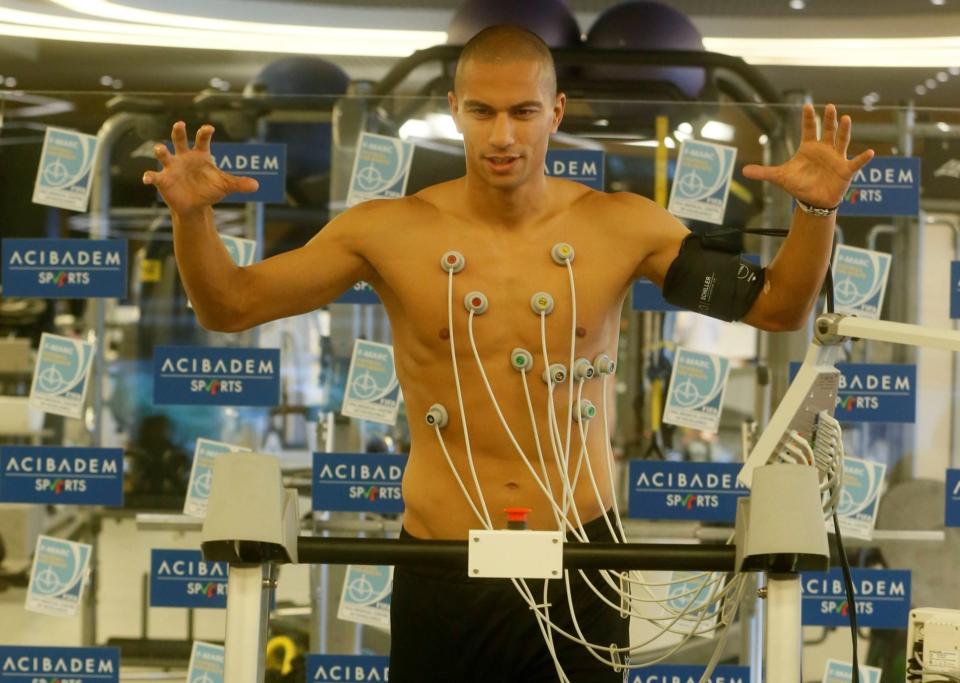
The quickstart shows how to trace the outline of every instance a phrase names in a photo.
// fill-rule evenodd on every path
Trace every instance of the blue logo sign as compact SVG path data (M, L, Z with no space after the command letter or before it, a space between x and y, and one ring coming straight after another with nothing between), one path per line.
M839 363L835 365L840 372L835 418L842 422L886 422L913 423L916 419L916 365L906 364L861 364ZM791 380L800 368L800 363L790 363Z
M835 311L872 319L879 319L889 276L891 258L889 254L838 244L833 262Z
M729 193L730 184L737 152L736 148L695 140L687 140L682 143L667 210L675 216L718 224L722 224Z
M657 666L644 667L630 671L628 679L629 683L699 683L706 667L697 665L655 665ZM717 666L709 679L709 683L750 683L750 667L722 665Z
M838 214L846 216L916 216L919 212L921 158L917 157L875 157L855 175L839 209Z
M220 203L242 203L246 202L285 203L286 167L286 145L271 143L212 143L210 147L212 156L217 167L224 172L241 177L251 177L258 181L259 187L255 192L229 194L222 199ZM166 142L168 149L172 154L173 147L171 142Z
M388 681L389 657L385 656L359 655L323 655L307 654L306 659L306 680L316 682L343 682L347 681L380 682Z
M80 419L82 415L94 352L94 344L84 341L43 332L38 352L29 402L31 407L47 412Z
M225 647L198 641L194 641L186 683L223 683L225 663Z
M906 628L910 609L911 575L909 570L854 569L852 573L858 626L877 628ZM825 572L806 572L801 574L802 606L802 623L806 625L829 626L844 626L849 624L850 605L845 591L842 570L838 567Z
M70 130L47 127L32 199L34 203L52 206L77 211L86 211L92 185L93 167L96 157L97 137Z
M123 450L118 448L84 448L62 447L0 446L0 502L119 506L123 506Z
M678 348L675 354L668 395L663 417L665 423L713 432L718 431L724 395L729 371L729 360L715 355Z
M826 669L822 683L850 683L853 679L853 667L851 662L842 662L835 660L827 660ZM880 683L882 671L881 668L859 665L859 680L863 683Z
M154 402L158 405L220 405L243 406L276 406L279 401L279 389L280 353L278 349L193 347L189 346L159 346L154 351Z
M656 519L674 519L731 522L735 521L737 498L750 494L748 490L736 481L741 465L736 463L689 463L630 460L629 516L637 518Z
M244 267L252 264L255 256L256 248L256 240L242 238L226 235L220 235L222 241L230 257L236 265Z
M363 132L360 137L347 199L347 207L370 199L381 198L396 198L404 196L414 149L414 144L395 138Z
M72 542L46 536L38 536L26 602L26 610L50 615L71 617L75 616L81 602L92 549L90 545Z
M363 281L359 281L334 301L334 303L345 304L377 304L382 303L374 289L367 283Z
M546 175L580 182L595 190L604 191L604 154L602 150L564 149L566 150L547 150L544 170Z
M960 261L951 261L950 272L950 317L953 319L960 319Z
M200 550L158 549L151 549L150 589L150 607L212 608L226 608L228 576L228 564L224 562L213 562L203 561Z
M960 527L960 469L948 469L946 475L946 495L945 518L945 526L950 527Z
M65 683L118 683L120 670L120 648L92 647L0 646L0 683L54 683L59 680Z
M127 291L127 242L122 240L58 239L3 239L2 244L3 268L2 272L4 296L53 298L125 298Z
M258 190L252 193L236 193L227 195L221 203L242 202L285 203L286 165L286 145L269 143L212 143L211 153L217 166L223 171L235 175L255 178L259 184Z
M313 510L336 511L361 511L398 513L404 510L401 494L401 483L407 460L407 455L396 455L353 453L313 453Z

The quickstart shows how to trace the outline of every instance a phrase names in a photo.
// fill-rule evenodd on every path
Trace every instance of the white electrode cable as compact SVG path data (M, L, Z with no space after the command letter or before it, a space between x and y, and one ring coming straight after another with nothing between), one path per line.
M605 371L601 377L601 393L602 391L601 403L602 417L604 429L604 440L606 456L606 461L611 493L613 515L623 543L628 541L621 519L617 497L617 488L615 484L614 469L614 460L611 445L607 406L607 379L608 375Z
M473 356L485 388L499 420L511 443L543 493L546 495L552 507L555 507L551 492L540 479L525 452L518 442L509 426L497 400L484 368L483 363L480 357L473 327L475 312L471 310L468 315L468 336Z
M454 270L449 270L448 275L448 294L447 298L449 341L457 397L468 465L482 510L486 528L492 528L492 522L483 495L472 457L472 452L464 406L455 347L453 319L453 282Z
M572 422L574 418L573 413L573 379L576 354L577 302L571 259L567 259L565 263L568 274L568 279L570 288L571 304L570 358L568 368L568 397L566 434L564 447L565 459L569 461L570 454Z
M539 464L543 473L544 481L549 493L550 500L555 501L548 468L544 459L542 445L540 439L538 426L530 395L527 379L527 370L520 371L520 375L532 430L538 457ZM564 531L564 525L561 520L558 511L558 506L554 505L553 507L555 519L557 524L557 530Z
M441 433L439 425L435 424L434 427L435 433L445 458L454 477L469 505L479 521L484 527L489 529L490 527L475 505L465 485L460 476L446 447L444 439Z

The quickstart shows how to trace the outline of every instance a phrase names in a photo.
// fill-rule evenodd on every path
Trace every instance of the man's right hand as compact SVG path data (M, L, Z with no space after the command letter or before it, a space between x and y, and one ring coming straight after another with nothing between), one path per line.
M188 148L186 126L184 122L180 121L174 124L171 136L175 152L171 154L165 145L159 144L154 147L154 154L163 167L161 171L146 171L143 176L144 184L155 186L172 212L181 216L193 214L222 200L225 196L237 192L243 193L257 191L259 184L254 178L235 176L221 171L215 164L210 152L210 143L215 128L207 123L198 129L193 149Z

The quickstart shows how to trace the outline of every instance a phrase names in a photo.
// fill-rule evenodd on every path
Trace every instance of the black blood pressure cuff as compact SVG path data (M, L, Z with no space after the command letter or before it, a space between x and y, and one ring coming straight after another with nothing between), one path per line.
M739 252L727 251L712 243L708 239L692 233L683 240L679 254L667 271L662 291L666 300L673 305L726 321L740 320L749 310L763 289L765 274L764 268L743 260Z

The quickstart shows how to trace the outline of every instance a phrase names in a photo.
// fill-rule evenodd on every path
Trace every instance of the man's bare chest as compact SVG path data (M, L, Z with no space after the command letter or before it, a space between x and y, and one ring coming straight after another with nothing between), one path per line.
M496 231L451 223L428 222L397 234L390 248L376 250L370 259L380 278L379 287L399 341L415 341L427 346L446 346L451 330L466 348L471 330L478 343L482 340L485 348L509 349L517 345L534 351L542 346L542 331L549 338L568 345L572 333L585 342L603 335L619 320L620 305L637 265L627 249L618 247L609 237L571 220L560 220L541 228L524 232ZM573 260L558 263L550 252L557 243L571 246ZM444 267L444 257L452 252L462 257L463 268L452 274ZM541 322L542 300L550 302Z

